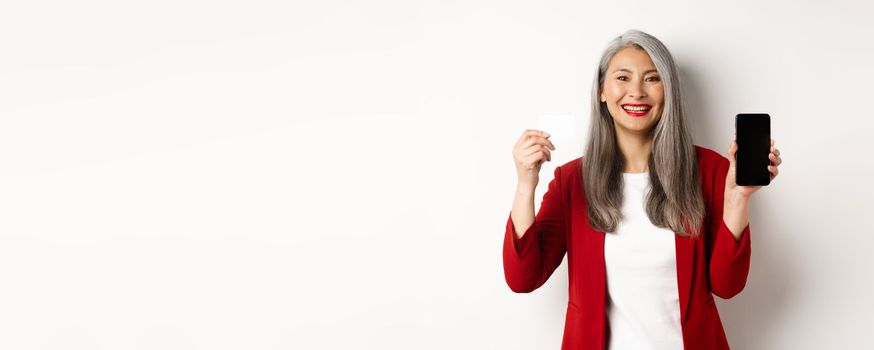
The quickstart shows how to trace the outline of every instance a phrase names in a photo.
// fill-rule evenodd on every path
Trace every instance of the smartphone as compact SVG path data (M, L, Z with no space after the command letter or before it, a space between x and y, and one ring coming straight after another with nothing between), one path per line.
M768 170L770 149L770 115L763 113L742 113L736 115L735 126L735 137L738 147L736 154L736 184L743 186L769 186L771 174Z

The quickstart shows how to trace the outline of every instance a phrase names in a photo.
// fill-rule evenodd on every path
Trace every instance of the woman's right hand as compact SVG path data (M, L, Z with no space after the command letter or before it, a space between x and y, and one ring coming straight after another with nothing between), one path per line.
M539 130L530 129L525 130L513 148L513 155L517 171L519 186L524 186L533 190L539 181L539 173L542 163L546 161L551 161L551 150L555 150L555 146L548 139L550 134Z

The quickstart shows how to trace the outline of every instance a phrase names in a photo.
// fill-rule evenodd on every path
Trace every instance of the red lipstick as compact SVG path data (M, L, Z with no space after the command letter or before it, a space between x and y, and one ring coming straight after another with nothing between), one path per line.
M633 117L642 117L647 115L652 108L652 105L646 104L635 104L628 103L620 105L624 111L629 115Z

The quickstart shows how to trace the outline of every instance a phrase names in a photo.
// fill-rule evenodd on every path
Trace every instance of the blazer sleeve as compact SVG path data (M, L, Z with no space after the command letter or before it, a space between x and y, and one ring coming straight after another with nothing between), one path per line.
M735 238L723 219L724 195L726 178L730 164L727 158L720 157L713 180L714 188L713 188L708 231L709 236L708 243L709 269L709 280L712 293L724 299L730 298L741 292L745 286L749 272L751 251L750 230L749 222L743 230L739 241Z
M535 217L534 223L526 230L522 238L517 238L514 224L510 214L506 226L503 247L503 265L506 282L512 291L519 293L529 293L543 285L562 261L566 251L566 232L564 199L561 181L561 167L556 167L554 175L542 200L540 208Z

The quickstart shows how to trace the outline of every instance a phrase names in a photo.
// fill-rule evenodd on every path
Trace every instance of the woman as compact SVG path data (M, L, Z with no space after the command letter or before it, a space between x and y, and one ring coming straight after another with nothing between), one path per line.
M541 164L552 159L550 152L555 149L545 131L526 130L513 148L518 178L517 194L505 230L503 257L506 282L514 292L529 293L544 284L568 253L569 293L562 349L729 349L712 294L728 300L744 288L749 270L751 248L748 215L749 199L761 186L738 186L734 178L736 143L729 145L727 158L714 151L693 144L685 118L678 71L670 53L659 40L643 32L630 30L613 40L602 55L592 89L592 116L587 147L583 156L556 168L536 218L532 207ZM772 138L769 170L773 181L782 160Z

